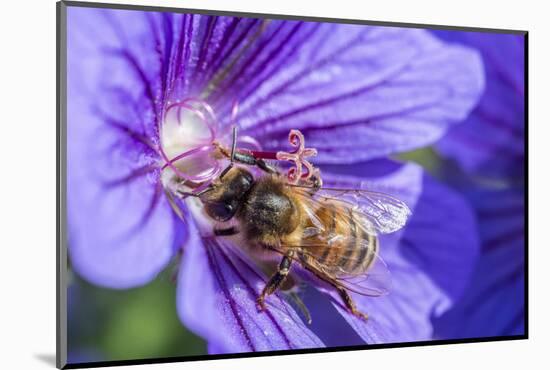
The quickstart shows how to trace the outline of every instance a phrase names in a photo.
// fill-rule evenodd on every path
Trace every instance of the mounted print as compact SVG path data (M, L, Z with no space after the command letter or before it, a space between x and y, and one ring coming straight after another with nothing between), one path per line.
M527 32L256 14L89 3L59 2L58 17L58 367L82 367L227 358L527 338L526 151L526 84Z

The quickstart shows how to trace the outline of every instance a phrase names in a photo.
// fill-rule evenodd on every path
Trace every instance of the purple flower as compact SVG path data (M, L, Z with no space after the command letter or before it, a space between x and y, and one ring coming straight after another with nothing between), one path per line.
M68 211L71 266L83 277L98 285L121 289L147 284L174 258L181 256L177 288L177 308L183 324L207 340L211 353L318 347L354 343L400 342L429 339L432 333L431 316L446 311L462 291L477 254L475 225L470 209L460 196L431 178L416 164L395 162L386 156L432 144L471 111L483 90L482 64L477 53L465 47L447 45L423 30L254 19L129 11L68 8ZM324 183L336 186L384 191L406 202L414 213L406 229L381 238L381 253L393 276L393 289L387 297L369 298L353 294L359 308L371 316L367 323L351 315L334 295L307 294L303 300L313 313L313 325L307 325L286 295L280 292L267 298L267 312L258 312L254 302L265 282L265 275L228 239L201 236L200 207L173 197L173 180L181 175L203 180L220 171L207 148L188 157L184 154L210 140L210 133L227 144L230 124L238 123L240 144L261 145L263 150L288 150L287 135L292 128L304 133L308 146L319 150L314 163L321 168ZM166 161L179 155L183 158L168 165Z
M523 178L525 114L524 99L524 36L515 35L441 31L436 34L443 39L478 48L483 55L486 78L486 90L481 100L466 122L453 127L437 146L442 154L454 159L466 172L485 177L510 180Z
M482 244L481 255L464 295L450 311L435 321L435 336L443 338L464 338L525 334L525 293L524 289L525 269L525 245L524 162L525 158L524 53L524 37L520 35L495 35L479 33L439 32L440 38L477 48L483 55L487 87L480 103L465 122L452 128L438 146L440 152L458 163L464 173L451 175L449 181L466 193L476 213Z

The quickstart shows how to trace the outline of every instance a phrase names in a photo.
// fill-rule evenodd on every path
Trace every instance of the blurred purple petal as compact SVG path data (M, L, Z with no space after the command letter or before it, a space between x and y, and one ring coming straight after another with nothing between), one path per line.
M525 125L524 86L524 36L465 32L447 31L436 33L444 39L477 48L482 53L485 69L487 88L479 104L467 121L453 128L437 147L443 155L456 159L465 170L478 175L507 177L522 176L523 170Z
M457 301L463 292L479 254L479 241L477 224L471 207L463 196L438 182L425 174L423 184L423 191L418 201L417 206L401 240L401 249L404 256L429 276L439 287L445 291L453 302Z
M482 242L482 255L471 278L468 282L469 288L452 309L434 322L436 338L475 338L493 336L520 335L525 333L525 298L524 294L525 262L524 247L525 249L524 198L523 191L513 190L494 191L476 190L471 197L476 207L477 215L479 220Z
M492 179L483 183L462 180L459 185L467 192L477 214L482 244L482 252L473 276L468 282L468 289L453 309L434 321L437 338L460 338L524 334L525 302L524 298L525 260L524 194L525 126L524 35L496 35L473 33L442 32L438 35L445 39L462 43L479 49L483 56L486 68L487 90L478 106L466 122L452 130L438 146L440 152L458 162L467 173Z
M220 238L198 238L198 231L190 225L192 238L186 243L178 284L178 311L183 322L196 333L207 339L216 353L239 352L325 347L319 339L303 322L296 312L279 293L267 298L267 312L258 312L255 302L265 284L265 279L262 273L235 251L236 246L230 244Z

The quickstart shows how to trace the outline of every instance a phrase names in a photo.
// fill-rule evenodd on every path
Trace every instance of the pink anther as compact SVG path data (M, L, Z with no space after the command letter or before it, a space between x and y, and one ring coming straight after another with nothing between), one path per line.
M302 181L308 180L316 171L315 167L305 158L312 157L317 155L317 150L314 148L305 148L305 139L302 133L298 130L291 130L289 134L289 141L292 146L297 147L295 151L291 152L286 152L280 151L276 153L276 158L277 160L293 162L294 166L290 168L287 172L288 181L292 184L296 184ZM306 172L302 171L305 166Z

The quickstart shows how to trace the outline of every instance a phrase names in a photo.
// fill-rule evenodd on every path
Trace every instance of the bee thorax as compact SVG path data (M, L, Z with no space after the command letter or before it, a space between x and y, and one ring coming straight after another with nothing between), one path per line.
M269 244L277 244L278 238L284 235L291 233L298 225L296 221L296 210L294 205L287 195L282 192L274 191L279 189L268 189L268 185L260 183L251 192L244 206L240 215L241 220L246 224L246 229L247 235L251 240L260 241Z

